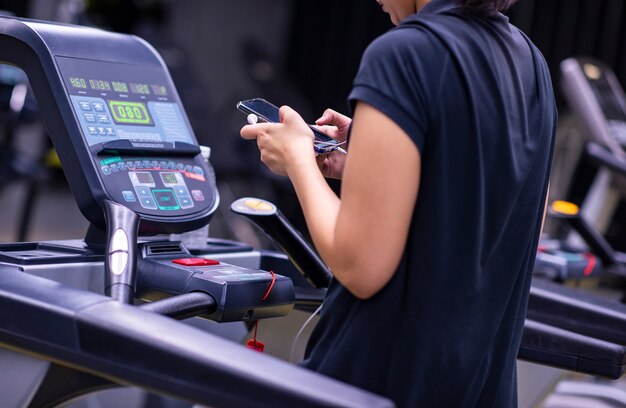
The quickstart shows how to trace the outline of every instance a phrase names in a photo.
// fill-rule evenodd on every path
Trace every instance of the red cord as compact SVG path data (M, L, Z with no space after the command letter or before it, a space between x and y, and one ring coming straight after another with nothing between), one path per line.
M259 322L258 320L255 322L253 338L247 342L247 347L260 352L263 352L265 347L264 343L257 341L257 334ZM270 271L272 278L272 280L265 294L262 298L262 301L265 301L268 297L270 293L274 286L276 279L275 273L272 271Z
M596 258L593 254L589 253L585 253L585 257L588 261L588 263L583 273L584 276L590 276L593 271L595 267L596 263Z
M262 301L265 301L269 295L274 286L276 279L275 273L274 272L270 270L269 272L271 273L272 279L271 283L262 299Z

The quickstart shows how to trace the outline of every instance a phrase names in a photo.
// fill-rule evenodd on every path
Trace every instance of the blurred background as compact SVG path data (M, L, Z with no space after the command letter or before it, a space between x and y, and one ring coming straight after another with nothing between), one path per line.
M283 178L272 175L259 161L256 145L239 138L239 130L246 119L235 107L237 101L260 96L277 104L290 104L312 123L327 106L348 114L346 100L363 51L370 41L393 26L375 1L349 0L262 0L0 0L0 9L17 16L92 26L142 36L160 52L171 72L198 140L212 149L211 162L215 168L221 196L221 207L211 223L211 235L240 240L259 246L270 245L244 221L229 215L229 203L242 196L256 196L273 201L307 235L291 185ZM619 0L521 0L509 14L512 22L528 34L545 55L550 66L560 111L560 120L552 180L552 196L581 202L596 171L580 155L586 131L571 114L560 90L559 64L565 58L582 55L596 57L612 67L623 85L626 81L626 2ZM5 209L0 217L0 237L2 241L81 238L87 227L68 190L37 114L39 107L27 91L19 111L9 106L16 84L23 80L14 70L2 69L0 73L0 203ZM624 208L621 204L606 235L618 249L626 249Z

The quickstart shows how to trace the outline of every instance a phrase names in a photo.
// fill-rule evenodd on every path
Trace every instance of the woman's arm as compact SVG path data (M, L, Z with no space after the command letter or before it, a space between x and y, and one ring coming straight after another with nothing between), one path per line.
M302 206L309 230L317 249L337 279L358 298L367 298L373 296L391 279L398 265L404 249L417 196L420 177L420 156L417 148L402 129L381 112L367 104L359 103L356 108L352 124L351 145L344 172L340 202L328 187L320 173L311 167L297 166L288 172Z
M306 126L297 113L288 108L281 108L282 123L247 126L242 129L242 137L257 140L262 159L275 173L287 175L293 184L301 204L310 234L318 251L336 278L354 295L363 299L373 296L392 278L404 250L418 191L420 176L420 154L412 140L398 125L378 110L364 103L358 103L353 118L349 153L346 162L343 178L341 200L333 192L318 169L312 149L304 150L304 143L311 144L312 134L304 135Z

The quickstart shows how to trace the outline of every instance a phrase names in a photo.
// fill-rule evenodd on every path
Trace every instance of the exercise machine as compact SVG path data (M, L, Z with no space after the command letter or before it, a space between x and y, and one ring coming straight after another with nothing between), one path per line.
M233 202L231 209L255 222L275 240L285 254L259 251L237 242L209 239L205 249L191 253L182 243L164 238L163 234L187 232L207 225L220 201L210 163L204 159L163 61L150 45L137 37L111 33L95 29L20 19L0 17L0 61L24 69L41 109L41 113L79 208L91 225L83 240L0 244L0 377L0 393L6 406L52 407L96 390L121 385L133 385L191 402L214 406L391 407L391 401L263 354L175 320L195 316L220 322L251 321L285 315L296 306L310 310L320 303L331 273L273 204L249 197ZM538 321L527 320L520 359L616 378L622 375L625 359L623 346ZM262 348L254 338L251 348Z

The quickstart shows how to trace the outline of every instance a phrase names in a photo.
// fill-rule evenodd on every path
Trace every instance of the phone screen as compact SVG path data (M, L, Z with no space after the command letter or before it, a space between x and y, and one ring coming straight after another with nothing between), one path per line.
M237 106L240 110L247 114L254 114L258 116L262 121L269 122L277 123L280 121L279 116L279 108L271 103L261 98L256 98L248 100L239 102Z
M275 105L262 98L253 99L242 101L237 104L238 109L247 114L256 114L260 121L267 122L276 123L280 122L279 113L279 108ZM321 132L314 127L309 125L314 134L315 140L314 146L317 153L324 153L334 150L342 144Z

